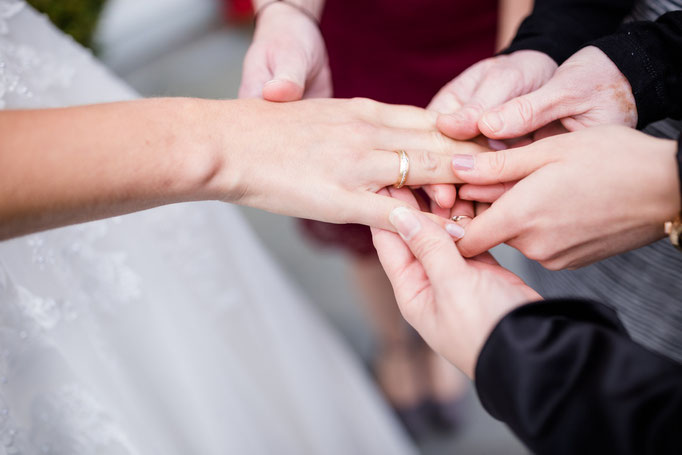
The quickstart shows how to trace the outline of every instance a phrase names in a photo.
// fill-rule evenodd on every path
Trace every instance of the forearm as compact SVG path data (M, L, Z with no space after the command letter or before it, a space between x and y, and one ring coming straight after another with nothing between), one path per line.
M286 0L282 3L289 3L297 6L311 13L319 21L322 15L326 0ZM252 0L255 12L257 12L266 5L272 3L273 0ZM279 7L277 4L270 7ZM289 7L291 6L284 5L281 7Z
M506 422L535 453L570 454L582 452L632 454L682 453L682 366L647 350L631 341L611 310L591 302L566 300L527 305L507 315L494 330L479 357L476 373L477 388L483 405L493 416Z
M223 139L218 128L210 128L222 111L215 102L183 99L157 99L58 109L15 111L0 112L0 239L79 222L127 213L160 205L182 201L215 198L214 179L224 165Z
M533 11L530 16L523 21L511 45L503 53L508 53L519 50L537 50L547 54L560 64L582 47L585 43L614 32L635 4L635 0L536 0Z

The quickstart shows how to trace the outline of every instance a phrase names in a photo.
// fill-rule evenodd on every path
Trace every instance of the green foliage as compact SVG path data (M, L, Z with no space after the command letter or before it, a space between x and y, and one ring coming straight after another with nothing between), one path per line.
M27 2L39 11L46 13L52 22L58 27L84 46L91 47L93 35L98 21L99 16L106 0L27 0Z

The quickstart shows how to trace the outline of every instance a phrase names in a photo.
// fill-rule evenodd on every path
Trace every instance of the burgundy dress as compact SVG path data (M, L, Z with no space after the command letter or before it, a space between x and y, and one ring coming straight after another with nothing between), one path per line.
M388 103L413 105L425 107L440 88L472 64L493 54L497 27L497 0L328 0L320 25L328 50L333 81L334 96L340 98L365 97ZM336 225L307 220L302 221L306 233L321 244L338 246L358 255L374 254L369 228L359 225Z

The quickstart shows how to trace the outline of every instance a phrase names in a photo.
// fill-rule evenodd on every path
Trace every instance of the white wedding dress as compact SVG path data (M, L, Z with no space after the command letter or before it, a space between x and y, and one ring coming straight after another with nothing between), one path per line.
M352 355L271 262L234 207L216 202L172 205L122 217L79 225L0 242L0 454L339 454L401 454L414 452ZM20 0L0 0L0 107L7 109L72 105L134 98L135 94L103 68L95 59Z

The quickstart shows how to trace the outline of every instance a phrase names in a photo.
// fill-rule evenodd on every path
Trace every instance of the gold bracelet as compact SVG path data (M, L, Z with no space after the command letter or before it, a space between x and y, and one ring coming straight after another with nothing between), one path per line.
M682 212L679 216L672 221L666 222L664 226L665 234L669 236L671 242L678 250L682 251Z
M273 0L266 3L259 8L254 14L254 20L257 20L259 15L268 7L274 4L281 3L288 5L293 8L297 10L306 16L315 23L315 25L319 27L319 19L310 11L302 6L296 4L285 0Z

